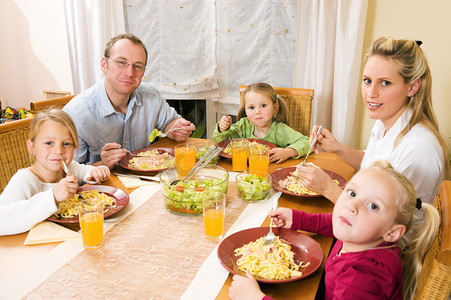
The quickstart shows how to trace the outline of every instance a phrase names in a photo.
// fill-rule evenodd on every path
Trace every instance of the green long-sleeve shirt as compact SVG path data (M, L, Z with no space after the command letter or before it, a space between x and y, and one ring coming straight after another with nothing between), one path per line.
M240 119L237 123L231 125L228 130L221 132L219 130L219 121L216 125L213 135L213 139L216 143L235 138L251 138L264 140L272 143L281 148L289 147L295 149L299 154L293 158L298 158L307 154L309 147L309 137L303 135L299 132L291 128L284 123L278 122L272 122L269 132L265 137L259 138L253 135L254 129L254 125L246 117Z

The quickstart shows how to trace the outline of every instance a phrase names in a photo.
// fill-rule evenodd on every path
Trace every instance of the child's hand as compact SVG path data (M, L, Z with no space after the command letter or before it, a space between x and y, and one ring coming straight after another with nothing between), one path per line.
M273 221L275 225L279 228L286 228L291 229L292 221L292 210L288 208L278 208L275 210L271 210L268 215L271 217L273 217Z
M230 126L232 123L232 117L227 115L222 117L219 123L219 131L222 132L226 131Z
M66 176L66 177L60 180L53 189L53 193L56 204L57 203L64 201L74 196L78 190L79 186L78 185L78 180L76 176Z
M110 174L110 171L108 167L106 166L100 166L91 170L90 176L87 177L86 180L91 181L95 181L99 184L103 181L109 178Z
M298 153L295 149L287 147L288 148L274 148L270 150L270 155L269 162L274 162L278 164L286 160L291 157L298 155Z
M261 291L257 282L251 274L247 270L246 277L239 275L234 275L233 280L229 289L229 297L233 300L235 299L260 300L266 295Z

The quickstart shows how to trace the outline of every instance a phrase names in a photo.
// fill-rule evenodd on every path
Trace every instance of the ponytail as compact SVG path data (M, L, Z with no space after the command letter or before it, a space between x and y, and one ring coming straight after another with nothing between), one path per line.
M436 237L440 224L440 216L436 209L430 204L426 203L422 203L420 207L422 207L424 214L422 221L415 229L405 249L403 259L403 291L404 299L411 299L415 293L423 264L426 254L431 247Z

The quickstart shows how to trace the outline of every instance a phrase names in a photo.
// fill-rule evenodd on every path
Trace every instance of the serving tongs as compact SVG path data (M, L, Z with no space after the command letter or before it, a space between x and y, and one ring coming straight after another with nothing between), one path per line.
M223 150L222 148L216 145L212 145L191 170L183 179L179 180L175 180L169 185L174 185L182 181L184 182L189 180L200 170L204 167L213 159Z

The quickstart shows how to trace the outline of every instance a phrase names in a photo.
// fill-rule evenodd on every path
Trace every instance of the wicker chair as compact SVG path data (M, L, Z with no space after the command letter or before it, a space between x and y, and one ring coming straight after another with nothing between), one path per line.
M51 107L62 109L75 95L70 95L68 96L51 99L32 102L30 102L30 108L33 113L37 113L43 110L47 109Z
M451 181L446 180L441 183L439 191L434 200L434 205L439 212L442 221L436 238L431 248L428 252L424 261L416 292L413 299L448 299L451 291Z
M312 102L314 94L314 89L287 88L279 87L273 87L275 91L279 96L280 98L284 100L287 105L288 109L288 117L292 128L302 133L303 135L310 136L310 132L312 112ZM247 87L247 85L241 85L239 89L241 97L243 92Z
M0 160L0 192L2 192L12 176L21 168L27 167L31 165L31 162L26 144L29 134L30 124L33 118L28 118L0 124L0 147L1 151Z

